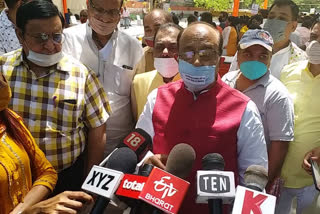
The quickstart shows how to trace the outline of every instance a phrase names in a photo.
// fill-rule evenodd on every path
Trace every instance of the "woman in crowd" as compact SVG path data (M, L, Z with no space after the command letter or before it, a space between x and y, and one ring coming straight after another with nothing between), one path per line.
M57 180L57 176L56 172L43 153L36 144L33 138L23 123L22 119L15 113L9 109L7 107L11 97L11 91L9 85L2 75L0 75L0 158L0 196L1 200L0 213L8 213L12 210L12 213L17 213L27 208L44 199L53 189Z

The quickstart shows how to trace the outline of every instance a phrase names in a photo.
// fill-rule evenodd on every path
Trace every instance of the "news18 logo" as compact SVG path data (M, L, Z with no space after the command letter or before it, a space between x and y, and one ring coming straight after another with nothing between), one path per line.
M125 138L123 142L131 149L134 151L135 151L139 148L141 144L145 142L145 138L137 132L132 132L130 135Z
M139 198L152 205L162 210L167 213L171 213L173 214L177 213L185 196L187 191L190 184L189 183L158 168L154 166L154 168L150 174L148 179L142 191L139 196Z

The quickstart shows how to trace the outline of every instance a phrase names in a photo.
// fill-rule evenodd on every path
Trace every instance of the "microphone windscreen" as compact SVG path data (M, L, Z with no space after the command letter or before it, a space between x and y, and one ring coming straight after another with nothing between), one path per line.
M244 181L247 187L255 187L261 190L259 191L262 191L265 187L268 182L268 173L266 169L262 166L258 165L250 165L245 172L244 177Z
M223 171L225 166L225 163L223 158L220 154L216 153L210 153L206 155L202 158L202 166L203 170L216 170Z
M165 170L170 173L174 175L183 179L187 178L189 175L191 171L194 162L196 158L196 154L194 150L190 145L182 143L180 143L173 147L168 156L168 157Z
M130 174L134 173L137 163L137 157L134 151L133 152L130 148L124 147L122 147L113 152L104 167L115 170L120 171L126 174Z

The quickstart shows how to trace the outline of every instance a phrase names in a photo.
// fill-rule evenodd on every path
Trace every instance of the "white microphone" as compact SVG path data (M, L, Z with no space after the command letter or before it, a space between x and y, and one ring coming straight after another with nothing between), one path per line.
M231 204L235 196L234 172L223 171L225 163L223 158L220 154L216 153L210 153L203 157L202 162L202 167L204 170L197 171L197 196L196 203L208 203L210 213L222 213L222 204Z
M114 152L113 152L108 161L105 165L105 167L97 166L93 166L82 186L82 189L89 191L98 195L98 197L90 213L95 214L103 213L103 212L109 203L111 199L114 199L116 191L125 173L133 173L135 169L137 162L137 157L135 153L129 148L124 147L118 149Z
M276 197L262 192L264 189L268 181L268 174L267 170L263 167L258 165L252 165L246 170L244 178L246 187L240 186L237 187L236 195L233 209L232 214L248 214L252 213L259 214L274 214L276 201Z

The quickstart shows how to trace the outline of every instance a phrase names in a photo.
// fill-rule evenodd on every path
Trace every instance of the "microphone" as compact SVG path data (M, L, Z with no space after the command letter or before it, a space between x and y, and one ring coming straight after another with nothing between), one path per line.
M170 173L182 179L184 179L188 177L192 169L193 164L196 158L196 154L193 148L189 145L184 143L180 143L173 147L168 156L168 157L165 170L169 173Z
M202 159L202 166L203 170L197 170L197 196L196 203L208 203L209 213L219 214L223 214L223 203L227 204L231 202L235 195L234 174L233 172L224 172L225 163L223 158L220 154L216 153L211 153L206 155Z
M246 187L238 186L233 209L232 214L248 214L252 212L256 214L274 214L276 201L276 197L262 192L264 189L268 181L268 174L267 170L263 167L258 165L253 165L248 167L244 175L244 179Z
M99 165L102 166L106 163L113 152L120 148L129 148L133 151L134 151L138 158L138 163L142 159L147 152L148 151L152 149L152 139L150 135L142 129L140 128L136 128L138 129L135 129L126 136L121 143L119 143L116 147L110 154L110 155L105 158Z
M131 206L130 214L134 214L151 213L154 208L148 204L146 204L139 200L132 200L135 199L139 199L139 195L144 187L149 175L153 169L153 165L149 164L144 164L139 170L138 175L125 175L116 193L116 194L120 200L125 202L130 208Z
M144 188L140 194L139 198L149 204L150 204L167 213L177 213L181 205L189 187L190 183L181 179L188 176L192 168L193 163L196 157L195 152L192 147L187 144L177 144L170 152L168 158L166 166L167 172L155 167L152 171Z
M268 182L268 172L263 166L257 165L252 165L248 167L244 174L244 181L247 188L261 192L263 192Z
M120 183L120 182L124 175L124 173L133 173L135 169L137 162L137 157L135 153L131 149L123 147L118 149L112 153L104 167L98 166L93 166L81 188L90 192L95 193L99 195L90 213L93 214L103 213L103 212L113 197L116 190Z

